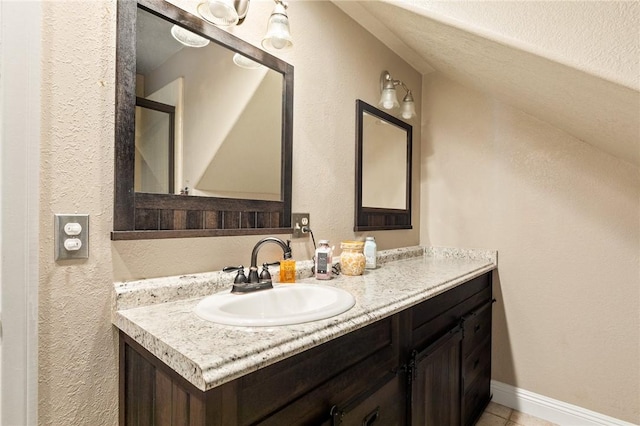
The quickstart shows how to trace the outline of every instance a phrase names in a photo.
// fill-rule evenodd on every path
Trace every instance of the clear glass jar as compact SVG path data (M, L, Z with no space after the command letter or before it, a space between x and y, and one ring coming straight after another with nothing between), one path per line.
M364 253L366 261L365 266L366 269L375 269L377 266L377 245L373 236L366 237L364 247Z
M330 246L328 240L320 240L319 245L315 252L315 275L316 279L323 280L327 280L331 279L332 273L332 250Z
M345 241L340 243L342 251L340 260L341 266L341 270L344 275L363 275L366 260L363 252L364 242L360 241Z

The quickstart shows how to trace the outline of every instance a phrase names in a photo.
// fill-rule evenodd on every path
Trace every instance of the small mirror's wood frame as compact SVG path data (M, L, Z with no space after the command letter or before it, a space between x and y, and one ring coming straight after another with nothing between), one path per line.
M412 169L412 126L405 122L359 99L356 102L356 128L355 199L355 210L354 231L358 232L362 231L385 230L412 229L411 220ZM364 117L365 112L380 119L388 122L406 131L406 209L364 207L362 202L363 198L363 148L365 143L363 131Z
M163 0L118 0L117 7L115 144L114 215L114 225L111 240L121 240L275 234L291 233L293 86L293 66ZM281 180L281 200L273 201L142 193L134 192L135 131L136 19L138 7L173 23L178 24L231 50L242 54L274 70L283 74L283 92ZM242 164L238 171L252 165Z

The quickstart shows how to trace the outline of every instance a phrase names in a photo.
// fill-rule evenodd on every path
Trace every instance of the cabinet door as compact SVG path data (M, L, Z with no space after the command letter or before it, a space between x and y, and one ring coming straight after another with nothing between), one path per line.
M211 423L207 418L204 394L183 379L177 377L177 373L167 373L155 360L128 337L121 332L120 347L120 366L121 370L120 391L120 425L127 426L147 425L160 426L203 426Z
M411 425L418 426L456 426L460 425L460 412L461 394L460 373L462 330L459 324L426 348L419 352L414 351L413 359L411 363Z

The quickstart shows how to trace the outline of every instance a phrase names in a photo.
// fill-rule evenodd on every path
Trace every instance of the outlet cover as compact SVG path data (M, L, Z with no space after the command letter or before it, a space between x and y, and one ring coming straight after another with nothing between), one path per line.
M89 214L54 214L54 221L55 249L54 256L54 260L85 259L89 257Z
M303 233L301 227L306 226L310 227L310 213L292 213L292 221L293 229L292 238L302 238L308 235L308 233Z

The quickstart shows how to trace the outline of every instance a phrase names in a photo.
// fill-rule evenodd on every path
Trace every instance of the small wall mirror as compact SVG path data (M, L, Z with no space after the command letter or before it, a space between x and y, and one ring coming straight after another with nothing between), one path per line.
M291 189L293 66L164 1L154 0L119 0L118 5L116 124L116 189L113 239L167 238L176 237L286 233L291 231Z
M411 202L412 126L361 100L356 100L356 172L355 231L411 229Z

